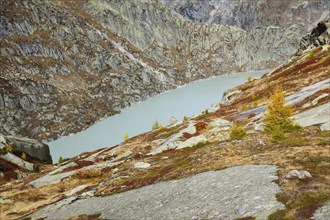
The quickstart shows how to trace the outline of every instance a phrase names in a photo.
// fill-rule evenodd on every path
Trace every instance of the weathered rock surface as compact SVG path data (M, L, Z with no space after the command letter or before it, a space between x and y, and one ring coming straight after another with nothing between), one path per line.
M0 133L0 144L0 148L1 146L1 142L12 146L14 152L24 152L32 157L39 159L41 161L51 164L52 162L52 158L50 154L49 146L46 144L33 139L25 138L14 136L2 136Z
M330 120L329 118L329 122L325 123L320 126L320 130L323 131L330 131Z
M203 1L193 0L173 0L171 1L163 0L163 2L185 17L198 24L221 24L239 27L246 31L248 50L253 51L252 55L254 60L263 60L265 65L275 63L286 62L299 47L308 46L316 42L325 43L326 39L319 36L323 33L324 26L320 25L314 30L312 35L305 37L305 43L300 43L301 36L307 34L318 22L329 18L330 5L329 1L307 1L303 0L287 1L262 0L246 1L239 1L207 0Z
M70 198L48 206L38 211L32 215L33 219L41 218L52 219L61 219L84 214L92 214L101 213L101 218L124 219L233 219L241 217L254 216L258 219L266 219L268 215L284 206L276 200L276 194L280 192L280 188L273 181L277 179L276 174L276 167L269 165L247 165L245 166L232 167L224 170L207 172L179 180L163 182L141 188L110 196L88 198L75 201Z
M133 0L117 1L64 1L16 0L11 3L4 2L0 7L2 16L0 21L1 57L2 69L0 79L0 124L0 132L7 134L19 134L42 140L81 131L102 118L118 113L122 108L164 91L189 82L214 75L249 69L262 69L274 66L285 61L298 47L297 40L305 33L306 25L319 19L326 5L326 1L311 2L304 6L302 0L295 3L284 1L268 1L264 4L257 1L244 1L248 7L246 11L234 1L230 1L226 7L217 7L223 2L212 3L216 9L212 13L212 25L196 24L184 18L157 0L137 1ZM269 17L269 7L275 8L283 14L284 9L289 8L290 13L287 17L277 16L273 20ZM252 28L245 25L252 21ZM243 24L236 26L226 26L221 24L232 25ZM225 22L219 20L224 15Z
M33 172L37 171L37 166L32 163L26 161L22 159L11 153L7 152L6 154L2 155L0 155L0 158L5 160L11 163L16 165L21 168L28 171Z
M134 164L134 168L138 168L143 169L148 168L152 165L151 164L143 162L138 162Z
M290 179L295 178L302 179L311 178L312 176L308 171L302 170L301 171L295 170L291 170L286 176L286 178Z
M327 103L322 105L303 112L298 114L294 116L294 118L298 124L305 127L305 126L320 125L327 123L329 123L330 119L330 103Z
M330 219L330 202L328 202L323 205L323 206L318 209L317 209L312 218L314 220L326 220Z

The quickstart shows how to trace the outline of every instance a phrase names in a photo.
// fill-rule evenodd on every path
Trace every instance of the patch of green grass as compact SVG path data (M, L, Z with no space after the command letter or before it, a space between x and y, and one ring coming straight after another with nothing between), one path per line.
M231 140L240 140L247 136L247 134L245 130L244 130L242 126L233 126L230 132L230 136Z
M311 52L306 56L306 59L310 59L314 58L314 54L315 53Z

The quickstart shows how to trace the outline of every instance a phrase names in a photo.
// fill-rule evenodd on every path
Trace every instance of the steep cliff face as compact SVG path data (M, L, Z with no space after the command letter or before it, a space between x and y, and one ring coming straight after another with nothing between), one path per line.
M78 131L88 126L98 119L116 113L122 108L173 87L172 85L162 79L162 73L157 72L137 60L133 59L119 43L112 42L110 38L103 34L89 21L62 8L54 1L10 1L1 3L1 68L0 85L1 132L6 133L27 135L41 139Z
M163 2L173 8L175 11L188 18L195 23L202 24L216 24L233 25L241 28L247 32L247 43L253 55L254 60L263 61L270 64L283 63L290 58L299 46L299 42L302 36L306 34L320 21L329 17L330 5L329 1L321 0L301 0L285 1L263 0L245 1L247 0L208 0L204 1L192 0L163 0Z
M158 0L121 0L111 1L107 0L43 1L35 0L29 1L9 0L2 1L0 7L1 15L0 26L1 50L0 103L1 114L0 121L0 132L25 135L39 139L46 139L79 131L89 126L101 118L114 114L132 103L143 100L158 93L195 80L233 71L240 71L248 69L262 69L272 67L282 62L298 47L297 42L303 32L299 25L293 23L284 29L277 26L265 26L270 20L266 20L258 26L252 27L253 34L247 25L251 20L264 17L251 11L246 12L246 17L251 13L252 18L237 19L234 15L228 12L227 18L232 17L236 22L218 22L215 15L222 10L204 10L214 17L206 24L197 24L183 17ZM306 14L309 19L315 19L314 11L318 11L324 3L306 5L309 7L298 7L302 16ZM221 1L218 3L229 4L227 10L234 12L238 10L234 3ZM209 7L213 1L204 1L201 8ZM276 3L282 8L287 7L286 3ZM243 23L239 27L226 24ZM260 10L270 18L269 11Z

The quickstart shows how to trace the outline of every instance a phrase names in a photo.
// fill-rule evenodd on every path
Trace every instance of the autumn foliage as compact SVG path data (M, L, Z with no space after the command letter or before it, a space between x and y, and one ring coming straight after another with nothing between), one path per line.
M272 139L276 141L281 140L285 138L285 133L295 130L300 126L296 125L291 117L294 113L294 109L290 106L286 105L285 97L284 92L281 86L277 85L274 90L270 97L270 101L268 102L268 106L266 109L265 118L264 120L265 128L264 130L272 135Z

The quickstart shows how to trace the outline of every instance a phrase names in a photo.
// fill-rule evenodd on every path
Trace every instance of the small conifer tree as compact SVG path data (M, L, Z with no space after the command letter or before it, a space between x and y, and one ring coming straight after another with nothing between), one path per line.
M125 133L124 136L123 140L124 138L124 142L127 142L129 139L128 133Z
M247 136L247 134L243 127L241 126L236 126L236 125L232 127L230 133L230 138L233 140L241 140Z
M188 122L188 118L185 116L184 116L183 120L184 124L186 122Z
M272 135L273 140L280 140L285 138L284 134L288 132L292 131L298 128L299 126L295 124L293 120L290 118L293 114L294 110L291 106L286 105L285 97L284 92L281 86L277 85L274 90L270 97L270 101L268 102L268 106L266 110L264 122L265 126L264 130Z
M155 121L152 127L152 130L156 130L159 129L159 125L160 126L158 122L156 121Z
M63 161L63 160L62 156L60 156L58 162L60 165Z
M252 78L249 74L248 79L248 83L251 83L252 82Z

